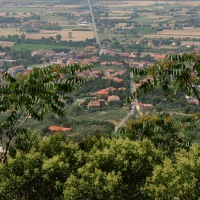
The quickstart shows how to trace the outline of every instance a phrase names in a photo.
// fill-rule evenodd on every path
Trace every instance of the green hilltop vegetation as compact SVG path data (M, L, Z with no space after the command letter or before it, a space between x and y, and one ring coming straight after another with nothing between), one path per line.
M1 1L0 14L0 146L0 200L134 200L197 200L200 196L200 87L200 50L199 21L200 3L188 1L148 1L90 0L101 44L105 50L105 54L99 55L99 48L94 37L91 15L87 0L39 0L35 1L15 0ZM134 81L136 88L135 92L130 90ZM14 69L22 69L23 73L17 73ZM127 122L121 123L128 118ZM91 62L95 64L85 64Z
M200 169L199 157L200 153L199 140L195 142L194 137L199 126L200 120L199 112L184 116L171 115L166 113L143 116L130 120L121 130L101 133L92 133L79 140L69 134L57 133L42 137L37 132L25 129L24 125L30 116L37 121L43 121L45 115L52 112L62 117L66 101L71 93L82 83L89 80L84 77L78 77L75 72L92 69L90 65L81 66L75 65L64 67L57 65L42 68L35 68L27 75L19 75L15 78L6 73L1 75L6 84L0 86L1 95L1 111L6 113L7 117L2 120L0 128L2 136L1 142L5 147L1 153L2 162L0 166L0 199L7 199L97 199L102 200L106 198L111 200L116 199L199 199ZM200 97L198 88L200 72L200 56L195 53L179 55L171 55L147 69L139 69L133 68L132 71L137 79L147 77L147 81L143 82L136 91L127 98L127 102L139 97L160 86L169 102L175 93L190 94L200 102Z

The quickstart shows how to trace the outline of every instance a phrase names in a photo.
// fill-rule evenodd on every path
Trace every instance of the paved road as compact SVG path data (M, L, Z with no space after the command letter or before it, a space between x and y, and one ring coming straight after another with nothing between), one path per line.
M115 127L115 131L116 131L120 128L123 127L130 117L131 116L135 114L136 104L137 106L137 100L132 100L131 103L131 108L126 117L120 122L118 126ZM134 79L133 81L133 74L134 73L130 72L130 81L131 79L130 84L130 90L132 94L134 91L136 91Z
M92 19L94 32L96 40L100 48L101 50L102 48L98 35L97 30L97 29L95 21L95 19L92 8L90 0L88 0L89 7Z
M94 32L96 40L100 48L100 50L99 54L101 55L104 51L104 49L101 44L98 36L97 29L95 21L95 18L93 13L92 6L90 0L88 0L88 3L92 19ZM130 116L134 115L136 107L137 101L132 100L131 103L131 108L129 112L125 118L120 122L118 126L115 127L115 130L116 132L119 128L123 127L128 120ZM130 87L131 93L132 93L136 90L135 87L135 82L133 80L133 74L134 73L130 72L130 80L131 78Z

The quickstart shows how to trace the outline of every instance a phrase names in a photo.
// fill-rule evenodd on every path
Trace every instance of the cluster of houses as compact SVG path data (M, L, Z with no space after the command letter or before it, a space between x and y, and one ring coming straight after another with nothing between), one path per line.
M99 50L94 46L86 46L83 51L71 50L72 51L66 53L62 52L57 53L54 51L40 50L36 50L32 52L32 56L37 56L47 58L51 61L49 62L52 63L67 65L75 63L83 64L87 64L92 63L99 64L103 66L107 66L111 65L120 67L124 67L125 62L128 62L131 64L136 61L135 60L134 58L138 56L138 52L133 52L129 53L125 52L117 52L110 50L104 50L104 55L107 55L112 57L119 56L124 62L118 62L113 59L113 61L105 61L107 60L101 61L101 60L99 56ZM155 60L159 60L165 58L166 54L155 54L144 53L144 52L140 54L140 57L145 57L143 56L149 55Z
M97 93L92 94L93 97L95 97L95 100L91 101L87 104L87 108L89 109L93 107L93 108L96 107L96 108L101 107L107 103L107 102L116 101L120 101L120 97L116 95L113 95L113 92L119 90L117 91L122 90L126 90L126 88L121 88L109 87L104 89L103 89L96 92Z
M127 72L124 67L127 62L131 65L137 68L144 68L149 66L153 63L142 61L135 61L135 59L138 55L138 52L125 53L123 52L117 52L110 50L105 50L104 54L111 56L113 56L113 61L101 61L101 58L99 57L98 50L95 46L86 46L85 49L79 52L77 50L73 50L67 53L61 52L58 53L54 51L40 50L36 50L31 53L33 57L47 58L50 60L50 64L70 65L75 63L82 64L87 64L92 63L97 64L100 66L107 66L107 69L103 71L97 70L81 72L77 73L78 76L85 76L85 74L96 78L100 78L114 81L118 83L122 83L125 81L120 76ZM120 96L115 95L114 91L122 91L128 89L124 87L114 88L116 87L109 87L104 89L100 90L93 94L94 100L91 100L87 105L87 109L96 108L100 108L105 105L109 102L116 101L120 101ZM9 67L8 71L14 78L17 73L29 73L30 70L25 69L23 65ZM144 104L141 102L137 102L136 108L138 112L142 112L148 110L152 110L154 106L151 104ZM69 128L56 126L52 126L47 129L51 132L58 131L70 131L73 129ZM165 59L166 54L157 54L148 54L155 60ZM187 103L193 103L199 105L199 101L190 97L186 97ZM121 57L124 62L117 62L114 58L116 55ZM109 69L109 66L114 66L118 67L119 71L114 71L113 69ZM0 57L5 59L6 54L5 52L0 52ZM136 88L140 86L142 82L135 84ZM148 53L141 53L140 56L146 56ZM1 65L1 59L0 62Z
M199 105L199 100L193 97L189 96L186 95L185 98L188 103L197 105L198 107Z

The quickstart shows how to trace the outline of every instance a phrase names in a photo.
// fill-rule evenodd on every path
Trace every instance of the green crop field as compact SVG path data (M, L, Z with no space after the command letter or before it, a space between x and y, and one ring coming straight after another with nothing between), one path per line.
M21 44L19 45L13 46L12 49L15 50L26 50L30 51L43 49L46 50L51 50L53 46L51 45L45 45L41 44L43 45L39 44Z

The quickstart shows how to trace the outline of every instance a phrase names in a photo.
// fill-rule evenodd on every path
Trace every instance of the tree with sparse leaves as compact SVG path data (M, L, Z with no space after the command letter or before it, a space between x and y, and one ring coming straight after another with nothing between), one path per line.
M146 69L142 69L134 68L131 69L134 75L135 81L140 81L141 84L134 93L132 93L127 99L129 103L132 99L136 99L152 90L157 87L160 87L163 91L166 98L175 100L175 94L180 92L184 92L185 94L197 99L200 103L200 91L198 87L200 83L200 57L197 53L186 54L181 55L169 55L163 60ZM168 114L156 115L152 116L144 116L139 119L135 120L130 120L127 124L125 129L127 136L133 139L142 139L146 137L150 139L154 142L156 146L164 148L168 155L173 154L183 147L187 147L188 148L191 143L191 138L187 137L192 134L190 131L198 127L200 123L200 113L195 113L185 116L172 116Z
M134 74L134 76L138 78L143 79L142 84L138 87L136 92L132 93L127 100L134 99L160 85L163 91L166 97L169 98L169 97L173 98L176 93L180 92L184 92L189 96L193 95L200 103L200 90L197 88L200 83L200 55L195 53L187 54L186 53L182 55L169 55L162 61L156 63L152 66L146 69L138 69L133 67L131 70Z

